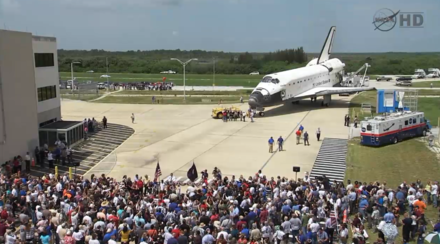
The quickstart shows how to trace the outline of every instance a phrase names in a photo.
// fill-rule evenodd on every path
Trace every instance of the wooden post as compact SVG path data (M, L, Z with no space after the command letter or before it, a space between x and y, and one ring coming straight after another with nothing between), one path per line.
M55 178L58 178L58 166L55 166Z
M72 167L69 167L69 179L72 179Z

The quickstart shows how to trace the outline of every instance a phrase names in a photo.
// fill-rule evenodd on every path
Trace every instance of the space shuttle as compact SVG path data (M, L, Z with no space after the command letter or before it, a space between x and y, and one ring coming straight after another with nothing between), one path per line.
M312 101L316 101L317 97L323 96L322 106L329 106L332 94L342 94L358 92L375 89L372 87L341 87L340 85L345 64L336 58L330 59L336 28L335 26L331 26L327 38L323 46L319 57L312 60L304 67L294 69L271 74L264 76L260 82L250 95L248 103L251 108L259 111L262 117L264 114L264 108L267 107L290 102L294 103L306 98L311 98Z

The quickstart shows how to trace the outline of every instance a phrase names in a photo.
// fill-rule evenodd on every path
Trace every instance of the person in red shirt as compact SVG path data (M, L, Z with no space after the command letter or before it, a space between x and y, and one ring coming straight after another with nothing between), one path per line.
M136 182L136 184L139 190L139 193L142 193L143 189L143 184L144 186L143 182L142 177Z
M3 218L4 220L8 219L8 214L6 210L6 208L2 208L4 209L2 210L0 215L2 220Z
M262 224L266 222L268 217L268 210L264 207L259 216L260 218L260 224Z
M211 223L212 222L219 220L219 214L215 211L213 211L213 213L210 218L211 219Z
M180 235L180 229L176 228L172 230L172 234L175 236L173 237L177 239Z
M112 213L108 218L108 220L114 222L115 226L119 226L119 220L118 216L117 216L115 211L112 211Z
M239 219L241 219L237 222L236 226L238 231L241 232L243 228L244 225L246 225L246 223L243 219L243 216L240 216Z

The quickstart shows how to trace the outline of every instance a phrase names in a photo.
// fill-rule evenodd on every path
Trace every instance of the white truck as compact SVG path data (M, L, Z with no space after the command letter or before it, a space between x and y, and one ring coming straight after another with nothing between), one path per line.
M440 69L436 68L429 68L428 71L428 75L426 75L426 78L439 78L440 76Z
M414 75L410 78L415 79L422 79L426 77L426 74L424 70L422 69L416 69Z

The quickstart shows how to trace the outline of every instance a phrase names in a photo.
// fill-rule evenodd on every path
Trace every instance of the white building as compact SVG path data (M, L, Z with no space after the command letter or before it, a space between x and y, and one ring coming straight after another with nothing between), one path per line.
M57 47L56 38L50 37L32 36L32 45L34 54L35 72L35 82L37 90L38 110L38 122L41 126L61 119L61 115L59 87L59 75L58 66Z
M0 30L0 164L18 155L24 156L27 151L32 154L35 147L39 145L39 127L61 119L57 49L56 37L46 37L34 36L30 33L4 30Z

